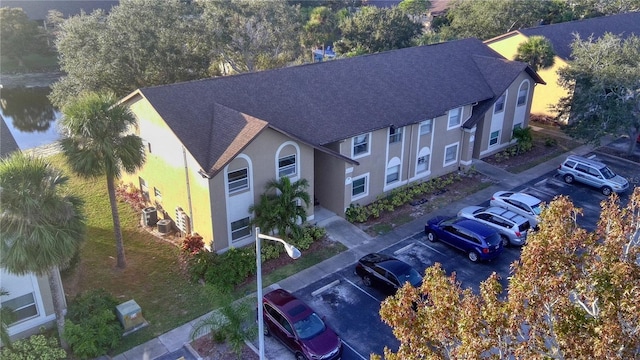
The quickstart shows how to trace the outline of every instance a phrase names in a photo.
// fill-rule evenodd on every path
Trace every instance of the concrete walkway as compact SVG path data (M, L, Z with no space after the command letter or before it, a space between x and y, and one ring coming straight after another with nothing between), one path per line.
M345 220L325 210L320 210L313 221L325 228L330 239L343 243L349 249L337 255L270 286L265 292L273 288L281 287L294 292L336 271L352 265L361 257L372 252L379 252L401 240L424 230L424 225L429 218L439 215L450 216L455 215L460 208L486 201L497 191L514 188L556 169L568 153L583 155L595 150L591 145L585 145L518 174L513 174L480 160L474 160L473 165L477 171L493 179L494 184L465 198L417 218L411 222L397 227L389 233L373 238ZM180 359L184 352L189 346L191 332L197 319L115 357L115 360L161 359L166 360ZM266 337L265 342L265 351L267 358L272 360L293 359L293 355L275 340ZM254 343L249 345L255 347Z

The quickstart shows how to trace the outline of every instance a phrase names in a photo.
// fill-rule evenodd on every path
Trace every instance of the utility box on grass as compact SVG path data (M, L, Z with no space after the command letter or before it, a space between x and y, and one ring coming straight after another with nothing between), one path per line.
M116 309L117 316L125 331L124 332L123 337L135 331L148 325L148 322L143 318L141 309L139 305L134 300L130 300L117 306Z

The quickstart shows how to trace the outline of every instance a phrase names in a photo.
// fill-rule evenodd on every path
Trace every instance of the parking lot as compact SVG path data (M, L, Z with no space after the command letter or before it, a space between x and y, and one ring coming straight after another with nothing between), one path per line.
M378 314L379 306L387 295L373 288L366 287L354 272L354 263L298 290L293 293L315 309L338 334L344 342L343 359L368 359L371 353L382 354L385 345L395 351L399 344L393 335L390 327L383 323ZM398 238L396 242L382 252L396 257L412 266L422 273L428 267L439 261L448 273L455 272L463 288L478 289L479 283L488 277L494 271L502 276L503 285L506 285L510 264L520 256L520 248L506 248L499 258L491 262L474 264L469 261L465 254L439 242L431 243L426 241L424 233L420 231L404 238ZM530 181L512 190L526 192L548 202L558 195L568 195L576 206L583 209L585 215L578 219L579 224L590 231L595 229L599 216L601 202L607 198L597 190L580 184L567 184L553 171ZM612 170L630 180L630 187L640 186L640 165L602 154L597 154L599 159L609 165ZM626 205L631 190L621 196L621 204ZM476 205L487 206L489 199Z

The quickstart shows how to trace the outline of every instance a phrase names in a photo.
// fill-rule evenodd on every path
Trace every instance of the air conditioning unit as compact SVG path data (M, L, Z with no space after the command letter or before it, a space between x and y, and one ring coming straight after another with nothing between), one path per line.
M154 226L158 222L157 211L156 207L147 207L142 210L142 221L145 226Z
M172 226L172 220L168 219L163 219L158 221L157 222L157 231L161 234L167 234L171 232Z

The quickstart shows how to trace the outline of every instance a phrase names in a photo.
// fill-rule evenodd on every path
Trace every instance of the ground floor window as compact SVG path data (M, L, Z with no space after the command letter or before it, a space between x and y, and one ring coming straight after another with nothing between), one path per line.
M418 173L422 173L428 171L429 169L430 155L426 155L419 157L417 160L417 167L416 172Z
M367 177L363 176L352 181L352 197L358 197L362 195L366 195L367 191Z
M498 130L499 131L495 131L490 134L489 145L490 146L492 146L498 144L499 136L500 131Z
M37 316L38 312L33 293L28 293L6 301L2 302L1 306L12 310L14 315L14 323L15 323Z
M251 233L250 223L250 219L251 218L248 217L232 222L231 223L231 227L232 241L240 239L250 235Z
M450 145L445 148L445 153L444 166L451 165L451 164L456 162L458 154L458 144L452 144L454 145Z
M389 184L399 180L400 165L394 165L396 166L392 166L387 169L386 184Z

